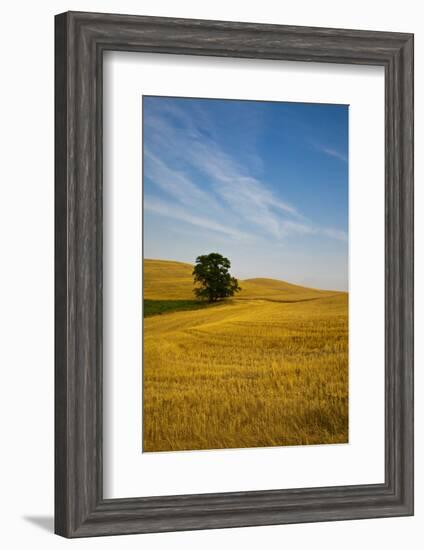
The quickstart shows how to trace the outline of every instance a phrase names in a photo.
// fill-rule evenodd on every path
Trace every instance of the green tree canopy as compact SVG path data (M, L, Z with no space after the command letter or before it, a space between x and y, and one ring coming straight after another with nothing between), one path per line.
M232 296L241 289L236 278L232 277L229 271L231 265L230 260L217 253L209 253L211 254L198 256L196 259L196 264L193 271L194 281L198 285L194 290L195 295L201 299L205 299L212 302Z

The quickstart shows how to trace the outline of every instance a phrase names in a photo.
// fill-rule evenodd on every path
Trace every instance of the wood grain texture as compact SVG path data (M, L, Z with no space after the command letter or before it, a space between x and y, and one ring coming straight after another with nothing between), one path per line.
M76 537L352 519L409 515L413 514L413 38L411 34L164 18L67 12L56 17L55 146L55 294L55 331L55 532L66 537ZM377 65L385 66L385 159L385 230L386 384L385 483L353 486L104 500L102 486L102 55L104 50L112 50Z

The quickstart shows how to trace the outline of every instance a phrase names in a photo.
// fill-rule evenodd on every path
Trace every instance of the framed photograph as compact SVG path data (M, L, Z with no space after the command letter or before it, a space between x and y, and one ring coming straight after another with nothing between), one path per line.
M55 532L65 538L400 516L413 515L413 34L87 13L69 12L55 16L55 41Z

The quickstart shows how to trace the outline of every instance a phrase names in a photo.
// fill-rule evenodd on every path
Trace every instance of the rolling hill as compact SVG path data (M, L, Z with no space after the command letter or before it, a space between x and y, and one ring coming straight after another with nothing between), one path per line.
M144 259L144 298L150 300L191 300L195 298L193 292L193 279L192 275L193 265L181 262L162 260ZM264 278L255 278L238 281L242 289L233 299L258 299L289 302L323 297L342 293L334 291L317 290L292 284L279 280Z
M158 310L144 319L143 352L143 448L144 452L270 446L341 443L348 442L348 293L314 290L271 279L252 279L239 281L243 290L236 297L211 305L194 301L191 264L159 260L144 260L145 303L164 304L171 309Z

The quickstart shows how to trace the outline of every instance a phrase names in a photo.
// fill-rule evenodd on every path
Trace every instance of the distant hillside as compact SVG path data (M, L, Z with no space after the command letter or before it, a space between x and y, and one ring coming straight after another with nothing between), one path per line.
M291 301L304 300L332 295L337 291L328 291L309 288L292 284L284 281L266 278L255 278L246 280L239 282L243 289L239 296L242 299L260 299L280 301Z
M193 292L193 279L192 275L193 265L185 263L165 260L144 259L144 298L152 300L191 300L195 298ZM276 301L286 301L291 302L316 298L332 295L340 293L335 291L324 291L298 286L279 280L263 278L256 278L239 281L242 291L236 295L236 299L260 299Z
M149 259L144 259L144 298L155 300L191 300L195 299L193 292L193 278L192 276L193 266L185 263L173 261Z

